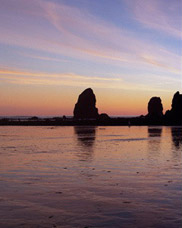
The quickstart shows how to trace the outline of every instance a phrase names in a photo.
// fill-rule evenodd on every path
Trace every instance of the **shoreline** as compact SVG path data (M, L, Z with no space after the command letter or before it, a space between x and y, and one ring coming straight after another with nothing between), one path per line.
M89 126L129 126L127 127L134 126L150 126L154 125L159 126L182 126L182 122L180 121L169 121L164 118L160 119L151 119L144 117L146 116L143 116L139 117L135 117L129 118L125 117L119 118L110 118L105 120L93 119L77 119L71 118L67 119L59 117L55 118L42 118L40 119L36 117L34 117L27 119L10 119L8 118L0 119L0 126Z

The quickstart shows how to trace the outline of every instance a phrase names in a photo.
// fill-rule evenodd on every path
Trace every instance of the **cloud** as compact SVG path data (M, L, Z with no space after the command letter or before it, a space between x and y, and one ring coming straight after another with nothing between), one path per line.
M174 37L178 39L182 39L182 32L181 28L182 24L182 17L181 15L182 5L181 1L177 1L175 0L171 1L159 0L151 0L153 1L145 0L133 0L131 1L133 2L129 1L128 2L133 10L136 19L146 27L149 29L153 29L158 31L169 35Z
M175 54L175 63L170 60L174 59L174 54L168 51L167 53L165 49L150 43L150 44L134 36L129 32L121 28L117 28L112 24L107 23L94 17L87 12L82 12L78 9L63 5L58 5L54 3L50 2L44 5L46 16L51 23L62 33L60 34L65 34L67 41L72 48L93 56L118 62L125 64L129 63L136 64L141 64L143 63L148 64L162 68L173 73L181 74L180 64L181 58ZM145 51L147 56L152 55L152 61L147 58L144 58L143 53ZM88 37L92 38L94 41L94 46L93 43ZM77 44L77 47L73 46L73 42ZM145 4L146 7L153 4Z
M79 75L71 73L64 73L56 74L52 73L36 72L25 71L21 70L5 69L1 68L0 71L0 79L2 82L6 82L14 84L31 85L63 86L73 87L77 86L78 87L88 87L116 89L143 91L163 91L168 92L172 90L173 85L178 84L178 79L165 77L161 75L147 75L148 80L143 80L143 82L129 82L120 75L116 75L109 78L88 76L86 75ZM160 81L156 84L152 83L152 81L157 82L160 78ZM164 84L167 85L164 89Z
M22 55L26 57L30 57L30 58L42 60L46 61L61 62L61 63L64 62L70 62L70 60L60 59L62 58L57 58L42 56L38 56L24 53L20 53L20 55Z
M176 74L180 75L181 73L181 72L178 68L177 66L176 68L171 66L171 67L166 63L165 63L161 61L161 63L156 57L146 54L148 55L143 54L142 56L141 54L141 59L142 57L144 61L155 66L165 69L175 74Z
M7 69L0 69L0 79L4 81L6 81L10 83L22 84L43 85L51 85L49 86L56 85L79 86L86 86L90 85L103 88L109 88L117 84L122 82L122 78L113 78L115 77L109 78L91 76L87 76L79 75L71 73L64 73L66 74L61 73L59 74L39 72L33 72L17 70Z
M24 76L41 77L45 78L47 77L57 79L55 78L60 79L67 78L85 80L91 80L108 81L119 81L122 79L118 78L106 78L102 77L88 76L77 75L73 73L69 73L65 74L61 73L59 74L39 72L34 72L22 71L14 70L0 69L0 75L13 75Z
M11 1L0 0L3 1L0 11L0 21L1 31L0 42L46 52L54 53L78 59L98 62L105 62L109 64L116 64L120 66L125 66L129 68L134 67L143 68L143 65L147 65L150 69L160 69L169 72L180 74L181 72L181 57L177 55L174 58L174 54L165 48L161 49L161 46L144 40L133 33L121 27L117 27L111 23L102 20L92 15L87 10L81 10L75 7L71 7L60 2L59 4L52 1L34 0L30 1L21 0ZM34 56L35 58L58 61L56 58L51 58L45 55L46 56ZM138 15L140 8L139 6L140 0L135 0L136 8L136 15ZM137 20L144 21L146 15L144 14ZM153 15L157 14L155 6L149 6L154 8L152 12L154 11ZM147 4L144 4L144 8L149 11ZM146 23L150 23L150 19L146 19ZM4 13L8 10L8 16Z

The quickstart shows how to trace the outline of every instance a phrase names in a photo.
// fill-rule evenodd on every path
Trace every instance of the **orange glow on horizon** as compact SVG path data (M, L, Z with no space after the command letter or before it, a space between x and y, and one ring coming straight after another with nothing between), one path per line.
M14 97L9 96L1 96L0 100L1 104L0 115L3 116L23 115L52 116L58 116L67 115L72 116L75 103L77 102L78 96L80 93L80 87L76 90L69 90L69 96L67 96L63 88L52 88L48 93L46 87L44 90L40 90L38 86L38 88L34 88L34 91L31 90L21 89L18 91L14 90ZM95 93L97 101L96 102L96 106L100 113L106 113L111 116L128 115L147 115L147 106L150 98L153 96L151 92L147 92L146 96L142 96L142 92L136 96L134 91L132 92L122 91L102 90L96 89ZM171 108L172 96L165 96L161 97L164 109L163 114L167 110ZM11 91L13 92L13 88ZM21 95L24 94L24 96Z

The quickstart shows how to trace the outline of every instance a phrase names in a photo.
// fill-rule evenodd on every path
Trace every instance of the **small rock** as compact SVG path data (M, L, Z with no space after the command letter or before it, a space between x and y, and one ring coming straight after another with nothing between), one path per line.
M56 194L62 194L62 192L56 192Z

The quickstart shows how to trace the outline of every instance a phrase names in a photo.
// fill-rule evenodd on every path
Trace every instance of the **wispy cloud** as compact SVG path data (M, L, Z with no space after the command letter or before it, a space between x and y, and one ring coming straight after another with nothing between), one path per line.
M176 38L181 39L182 37L182 29L181 31L182 21L181 13L182 7L182 2L174 0L175 1L155 0L150 1L138 0L134 0L130 1L127 1L127 2L133 10L135 18L141 23L149 29L154 29L158 31L172 36Z
M162 60L160 63L160 59L159 61L155 56L152 56L147 54L143 54L142 56L141 54L141 59L142 57L144 61L148 63L158 67L161 68L166 69L168 71L172 72L172 73L180 75L181 73L180 69L178 68L180 67L176 67L176 68L172 66L169 66L165 61L165 64Z
M77 9L73 8L63 5L57 5L54 3L46 3L48 4L43 6L45 7L48 19L62 34L65 33L69 45L87 54L102 58L124 63L130 63L135 64L146 63L166 70L177 74L181 73L180 64L181 58L175 54L175 64L172 58L174 59L174 54L168 51L167 56L165 49L161 49L161 47L150 43L150 44L131 35L134 35L124 29L118 28L111 24L107 24L104 22L95 18L87 12L81 12ZM148 3L148 5L145 3L146 8L149 5L156 10L153 10L156 14L159 13L153 5ZM98 42L91 42L87 37L91 37ZM153 56L149 59L144 57L143 53L144 51L146 56ZM162 16L167 20L167 15L165 14ZM136 0L136 5L138 5L140 0ZM77 47L71 45L74 43L77 43ZM74 15L75 16L70 18L70 15ZM153 15L154 17L157 15Z
M70 62L70 60L63 59L50 57L44 56L38 56L29 54L21 53L19 54L22 55L26 57L31 57L29 58L35 59L47 61L59 62L63 63L64 62Z
M161 49L161 47L155 44L149 43L123 28L119 28L92 15L87 11L82 11L77 8L68 6L62 3L56 3L49 1L36 0L31 1L31 6L30 11L28 8L30 4L23 0L17 0L16 4L4 1L3 7L1 9L3 12L3 8L14 11L8 19L4 13L1 15L0 26L3 22L1 31L0 42L48 52L53 53L57 53L63 55L81 59L95 61L105 61L110 63L108 64L117 64L121 66L133 67L137 66L142 67L144 63L153 68L157 68L177 74L181 73L180 64L181 59L180 56L175 56L169 50ZM40 56L35 57L35 58L58 61L57 59L51 59L47 56L42 57ZM136 16L140 8L140 1L136 0ZM17 9L19 13L19 17L23 16L24 20L17 20ZM145 15L142 16L138 20L144 21ZM152 5L153 9L154 15L158 13ZM145 23L149 23L150 20L148 18ZM18 9L19 2L22 7ZM35 9L34 15L32 15L33 9ZM148 7L145 3L143 7ZM145 56L153 56L149 58Z
M109 78L78 75L71 73L65 73L55 74L40 72L32 72L20 70L6 69L1 68L0 71L0 80L6 82L15 84L38 85L56 86L59 85L73 87L71 86L85 87L92 86L96 88L122 89L126 90L155 91L166 91L164 92L171 91L172 85L178 83L178 80L174 78L170 78L159 75L148 75L148 81L144 80L141 84L141 82L135 83L137 82L129 82L120 75L116 75ZM162 83L158 83L157 86L151 82L153 80L157 81L160 77ZM164 84L169 86L164 89ZM150 83L150 85L146 84Z
M113 86L118 83L122 83L122 79L114 77L110 78L99 77L91 76L87 76L79 75L71 73L64 73L66 74L61 73L59 74L39 72L32 72L16 70L0 69L0 79L2 79L11 83L24 84L33 84L38 85L36 84L47 85L56 85L79 86L83 86L94 85L94 86L103 88L108 87L108 88Z
M56 74L52 73L36 72L20 71L14 70L0 69L0 75L13 75L24 76L41 77L46 77L62 79L65 78L78 79L91 80L108 81L112 80L113 81L121 81L121 79L119 78L106 78L102 77L88 76L77 75L73 73L68 73L62 74L64 73Z

